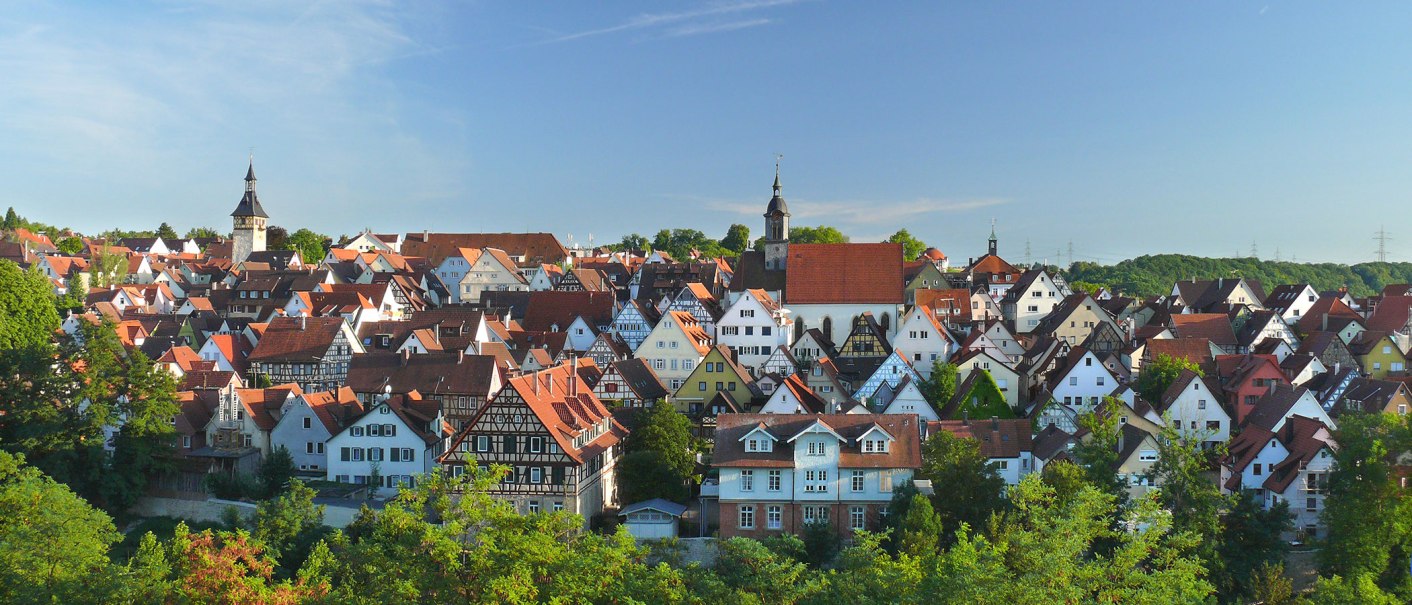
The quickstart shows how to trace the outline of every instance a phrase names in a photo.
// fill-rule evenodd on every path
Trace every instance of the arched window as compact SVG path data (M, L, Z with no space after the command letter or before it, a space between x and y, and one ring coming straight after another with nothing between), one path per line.
M833 325L832 318L828 316L825 316L822 321L821 326L821 330L825 336L831 340L835 340L832 333Z
M884 312L881 317L880 326L884 332L888 332L890 329L890 313Z

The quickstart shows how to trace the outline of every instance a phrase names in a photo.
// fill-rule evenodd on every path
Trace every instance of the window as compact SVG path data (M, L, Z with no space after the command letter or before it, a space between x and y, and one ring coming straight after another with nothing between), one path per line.
M537 484L541 483L543 479L543 469L539 467L532 467L530 470L530 483Z
M862 506L851 506L849 510L850 528L854 530L861 530L865 529L865 519L866 521L865 508Z
M475 451L480 452L487 452L490 450L489 441L489 435L477 435L475 443Z
M314 442L306 442L306 454L314 454Z
M814 522L825 523L828 521L828 506L804 506L803 511L804 523L816 523Z
M738 513L738 529L753 529L755 526L755 507L752 505L744 505L739 508Z
M782 529L782 507L777 505L767 506L767 529Z
M1201 399L1202 400L1198 400L1198 410L1203 410L1207 409L1207 400Z
M392 424L384 424L382 430L383 436L390 437L396 437L396 425Z
M753 491L753 470L742 470L740 473L740 489L743 491Z
M782 471L778 470L770 470L767 474L767 491L778 492L781 488Z
M182 447L188 449L192 448L192 437L188 435L182 437ZM1402 407L1406 406L1399 406Z
M528 511L532 514L540 512L540 502L537 500L532 500L528 502Z
M1069 382L1070 386L1077 386L1078 384L1078 379L1075 375L1074 377L1070 377Z
M364 427L360 426L355 426L351 428L351 435L354 437L363 437L365 432Z
M886 493L891 493L893 490L893 480L892 471L885 470L880 472L879 477L880 491Z
M352 455L352 461L360 462L364 460L364 453L365 453L363 448L350 448Z
M1154 450L1141 450L1139 454L1139 462L1155 462L1157 459L1157 452Z
M770 452L772 449L772 443L769 439L763 438L751 438L746 441L746 452Z
M552 503L552 510L556 512L562 511L565 507L561 501L556 501Z
M824 446L823 442L817 441L809 441L809 456L820 456L824 455Z
M1318 508L1317 505L1317 498L1313 497L1308 497L1306 503L1306 511L1311 512L1316 512Z
M529 451L532 453L541 453L543 448L543 437L531 437L529 441Z
M302 428L307 429L311 429L311 418L306 416L302 420Z
M864 490L864 471L860 470L853 470L851 473L851 487L853 492L860 492Z
M382 425L376 424L372 424L367 427L367 434L374 437L382 435Z
M1099 386L1104 386L1105 384L1105 379L1103 376L1100 376L1096 377L1096 385Z
M656 370L661 370L665 369L665 361L662 359L653 359L653 368Z
M375 461L379 462L384 460L384 450L380 447L368 448L368 461Z
M698 390L703 391L703 392L707 390L707 383L704 381L700 381L698 384ZM719 388L720 383L716 383L719 385L717 390L721 390Z

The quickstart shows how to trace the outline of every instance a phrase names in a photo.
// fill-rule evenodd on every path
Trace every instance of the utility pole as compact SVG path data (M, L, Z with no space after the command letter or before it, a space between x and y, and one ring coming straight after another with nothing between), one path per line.
M1281 250L1279 246L1277 246L1275 252L1274 260L1277 262L1281 262Z
M1254 239L1252 241L1250 252L1250 257L1258 259L1258 247Z
M1376 252L1377 262L1386 262L1386 246L1387 240L1392 239L1388 236L1384 227L1381 226L1374 239L1378 242L1378 247Z
M1074 249L1072 240L1069 240L1067 248L1068 264L1069 267L1072 267L1074 260Z
M1031 243L1029 239L1027 239L1025 245L1025 249L1024 256L1025 260L1024 262L1027 267L1031 265L1031 258L1032 254L1031 249Z

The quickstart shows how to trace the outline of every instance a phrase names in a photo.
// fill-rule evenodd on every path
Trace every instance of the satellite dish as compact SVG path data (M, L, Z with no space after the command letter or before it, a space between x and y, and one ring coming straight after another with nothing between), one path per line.
M385 395L390 395L391 393L391 389L390 385L385 385L383 391Z

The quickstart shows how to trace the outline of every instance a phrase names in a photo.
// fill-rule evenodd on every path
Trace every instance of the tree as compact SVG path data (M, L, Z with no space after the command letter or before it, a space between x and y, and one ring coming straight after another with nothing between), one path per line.
M685 503L691 495L686 485L687 478L664 460L659 452L648 450L630 452L622 456L617 463L619 482L619 498L624 503L633 503L656 498L660 498L681 503Z
M930 436L924 443L922 449L922 467L918 474L919 478L931 480L932 484L939 488L932 498L933 507L944 528L943 541L949 543L962 524L977 527L982 526L994 512L1000 511L1004 506L1003 490L1006 484L990 464L989 459L981 454L978 441L957 437L946 431L940 431Z
M178 579L167 599L176 602L220 604L269 603L292 603L323 596L328 590L328 586L321 582L311 585L304 583L274 582L274 563L261 547L244 532L215 532L207 530L177 542L182 547L174 558Z
M921 494L914 495L901 524L902 537L899 552L915 557L920 557L936 553L944 530L942 520L935 512L929 499Z
M757 541L740 538L731 538L720 543L720 552L715 568L716 575L725 586L740 595L753 595L757 603L792 603L812 589L805 565L797 561L779 556Z
M76 256L84 249L84 242L78 237L69 236L61 239L56 243L56 247L60 251L69 256Z
M1276 578L1283 573L1282 562L1288 549L1288 544L1281 535L1293 528L1288 502L1282 501L1266 510L1253 496L1238 494L1232 498L1233 502L1229 510L1222 516L1217 556L1222 568L1213 571L1212 580L1220 592L1229 599L1243 596L1255 601L1261 600L1272 605L1278 601L1269 595L1275 590Z
M162 222L155 232L155 237L161 238L164 242L171 243L178 241L179 237L174 228L172 228L167 222Z
M941 360L932 361L932 370L929 378L924 379L919 386L922 393L929 403L939 409L953 398L957 387L958 369L955 365Z
M624 235L622 239L615 247L621 250L644 250L649 246L649 241L646 237L637 233L633 233L628 235Z
M1126 483L1116 476L1119 452L1117 447L1120 435L1119 415L1117 411L1122 402L1112 397L1105 397L1100 406L1091 412L1080 415L1078 419L1080 427L1088 432L1089 437L1076 444L1072 451L1074 460L1083 471L1085 477L1089 483L1113 496L1120 506L1126 502L1128 496Z
M906 228L899 230L889 237L885 242L902 244L903 248L903 256L904 260L912 260L916 259L926 250L927 246L925 243L911 235Z
M20 350L31 351L45 347L51 342L53 333L59 326L60 322L49 280L35 268L23 270L13 262L0 259L0 350Z
M972 382L972 388L966 394L960 405L957 413L967 417L980 419L994 417L1008 419L1015 418L1015 414L988 370L978 369L972 372L980 372L976 380Z
M1308 605L1345 605L1349 604L1370 605L1397 605L1406 603L1406 601L1384 591L1378 584L1372 574L1361 574L1348 578L1336 575L1319 579L1310 595L1305 601Z
M313 265L322 261L327 252L328 237L314 232L306 228L301 228L290 235L281 244L280 249L299 251L302 261L306 264Z
M277 577L291 578L304 562L315 545L327 532L323 524L325 505L314 505L313 500L318 492L296 479L290 482L288 489L276 497L260 503L253 518L254 529L253 535L278 561Z
M122 376L116 378L112 389L116 395L118 412L123 421L113 440L113 451L110 461L111 469L105 473L103 502L109 510L117 512L126 511L145 491L151 476L171 470L176 443L176 434L172 420L180 413L175 378L169 372L158 367L139 350L134 350L123 359ZM106 322L100 327L105 330L113 330Z
M1166 510L1171 511L1173 531L1190 533L1196 537L1194 555L1200 558L1211 576L1224 577L1223 561L1218 555L1217 547L1221 539L1221 512L1228 505L1217 484L1207 475L1213 460L1223 458L1224 446L1208 453L1201 448L1205 436L1182 433L1169 423L1165 423L1157 436L1158 458L1148 471L1161 488L1157 493L1157 499Z
M789 237L791 243L818 243L823 244L848 243L849 238L837 229L829 226L808 227L798 226L790 229Z
M258 475L265 499L274 498L285 490L294 476L295 472L295 466L291 453L283 444L272 450L270 455L263 460L258 471Z
M90 249L91 256L89 266L89 286L96 289L104 289L122 283L127 273L128 261L123 255L113 251L108 246Z
M662 401L657 401L650 407L645 409L640 417L637 425L628 436L624 448L626 452L636 452L649 451L658 453L662 462L682 477L690 477L695 469L695 457L696 445L691 433L692 422L685 415L676 411L672 404Z
M720 242L720 247L735 256L738 256L747 250L751 244L749 228L742 224L732 224L728 229L726 236Z
M707 237L701 231L693 229L663 229L656 234L651 244L653 250L665 252L678 261L686 262L691 260L693 251L699 252L703 257L720 257L725 251L717 241Z
M5 215L2 227L6 230L12 230L21 226L21 220L13 207L9 207Z
M1087 486L1093 486L1088 480L1084 469L1069 460L1056 460L1044 465L1041 475L1041 479L1045 485L1054 490L1059 501L1066 501Z
M26 465L24 457L0 451L0 545L0 601L12 603L27 602L99 602L103 600L93 594L94 580L101 579L109 573L108 548L121 538L109 517L86 502L64 486L45 476L36 468Z
M1334 453L1334 466L1328 480L1328 489L1321 518L1329 531L1319 555L1321 575L1341 576L1349 582L1361 582L1363 578L1372 578L1385 588L1390 588L1407 576L1409 531L1408 519L1412 517L1412 507L1393 474L1394 456L1405 451L1406 425L1395 416L1387 414L1346 414L1340 417L1334 440L1340 445Z
M1181 375L1183 371L1189 370L1200 376L1205 376L1197 364L1187 359L1174 357L1164 354L1159 354L1156 359L1150 360L1143 365L1135 389L1145 400L1155 405L1160 403L1162 395Z
M206 238L215 238L224 237L224 234L212 228L206 227L193 227L187 231L183 239Z
M55 302L56 310L62 315L68 312L80 312L86 304L87 289L81 275L70 276L65 281L65 293L57 298Z
M804 545L805 561L814 569L822 568L834 558L841 543L839 535L828 521L824 520L805 521L800 538Z

